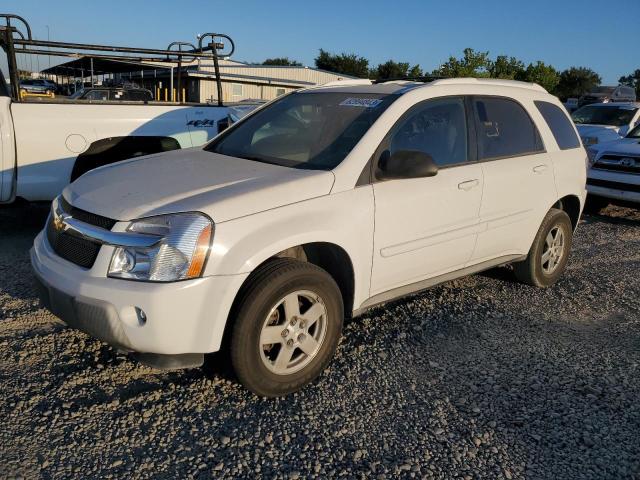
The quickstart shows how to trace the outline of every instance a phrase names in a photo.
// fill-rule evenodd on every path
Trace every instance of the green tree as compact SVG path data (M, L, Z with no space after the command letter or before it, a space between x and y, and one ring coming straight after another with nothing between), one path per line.
M620 84L629 86L634 87L636 91L636 95L640 98L640 69L636 69L632 74L625 76L620 77L619 82Z
M369 74L369 62L366 58L353 54L342 53L340 54L333 54L322 49L320 49L318 57L315 58L315 64L317 68L341 74L363 78L367 78Z
M473 49L467 47L463 52L463 57L459 59L451 56L448 61L441 65L441 67L433 71L433 76L441 76L449 78L458 77L490 77L489 69L492 63L489 58L489 52L477 52Z
M262 62L262 65L273 66L302 66L302 63L295 60L291 60L287 57L278 57L274 58L269 58Z
M522 75L525 70L525 67L523 62L514 57L508 57L505 55L499 55L495 61L491 62L488 69L491 78L508 79L514 79Z
M412 66L411 68L409 63L405 62L396 62L392 60L388 60L387 62L380 64L374 69L371 70L370 75L371 78L380 79L389 79L407 77L418 77L422 76L422 71L419 65Z
M538 84L551 93L555 93L559 80L559 73L555 68L538 60L535 64L531 63L527 67L521 74L517 75L515 79Z
M565 70L560 73L559 80L556 91L557 95L564 100L571 97L579 97L587 93L600 84L602 80L600 76L594 71L585 67L572 67Z

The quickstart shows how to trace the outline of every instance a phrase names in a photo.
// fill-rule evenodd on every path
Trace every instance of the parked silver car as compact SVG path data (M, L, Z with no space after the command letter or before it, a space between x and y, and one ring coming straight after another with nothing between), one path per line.
M26 79L20 81L20 90L25 92L29 94L48 94L55 93L57 87L55 83L48 80L42 79Z
M621 102L636 102L636 92L634 88L628 86L620 85L618 86L601 86L582 96L578 102L578 107L580 107L596 103Z

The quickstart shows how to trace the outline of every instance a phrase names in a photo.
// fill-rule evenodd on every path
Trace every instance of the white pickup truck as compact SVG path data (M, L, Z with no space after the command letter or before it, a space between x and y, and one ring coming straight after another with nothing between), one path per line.
M199 59L212 60L218 72L218 58L229 58L235 49L232 39L225 34L205 33L198 36L198 46L185 42L174 42L165 50L142 48L73 43L34 39L28 22L20 16L0 13L0 53L7 55L0 60L7 63L9 84L0 70L0 203L9 203L19 198L31 201L51 201L67 184L93 168L138 156L199 146L218 134L221 120L227 120L228 108L222 105L222 91L220 75L216 75L218 91L218 106L140 101L99 101L40 97L37 102L21 92L17 59L31 55L42 56L82 58L99 59L140 62L173 69L177 66L178 88L181 80L180 69L184 62ZM245 104L244 109L254 108Z
M373 306L464 275L512 262L519 280L542 288L556 283L564 270L585 199L586 153L561 102L538 86L519 82L451 78L427 83L395 82L314 88L286 95L244 117L204 147L145 156L92 170L73 183L55 200L45 230L36 237L30 257L43 303L65 322L119 348L134 352L139 360L158 367L193 367L202 363L204 353L226 349L240 381L259 395L276 396L297 390L323 372L338 345L344 316L356 315Z
M227 117L227 107L134 102L102 102L54 100L26 102L13 102L0 72L0 203L8 203L20 198L30 201L50 201L61 192L67 184L92 168L136 156L203 145L218 133L218 122Z

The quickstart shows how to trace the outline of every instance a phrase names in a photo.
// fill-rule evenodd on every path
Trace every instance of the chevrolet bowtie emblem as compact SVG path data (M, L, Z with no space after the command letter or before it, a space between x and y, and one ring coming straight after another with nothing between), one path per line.
M61 217L57 216L55 216L53 220L53 225L55 230L59 233L61 233L64 229L64 223Z
M65 219L70 217L69 215L65 215L61 212L54 212L53 221L53 226L56 231L56 232L61 233L65 231L67 227L66 222L65 224Z

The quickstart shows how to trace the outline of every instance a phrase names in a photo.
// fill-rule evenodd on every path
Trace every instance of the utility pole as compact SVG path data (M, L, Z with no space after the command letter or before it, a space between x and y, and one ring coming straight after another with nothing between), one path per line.
M47 33L47 42L50 42L50 30L49 25L46 25ZM48 67L51 68L51 55L48 55ZM50 50L50 47L47 48Z

